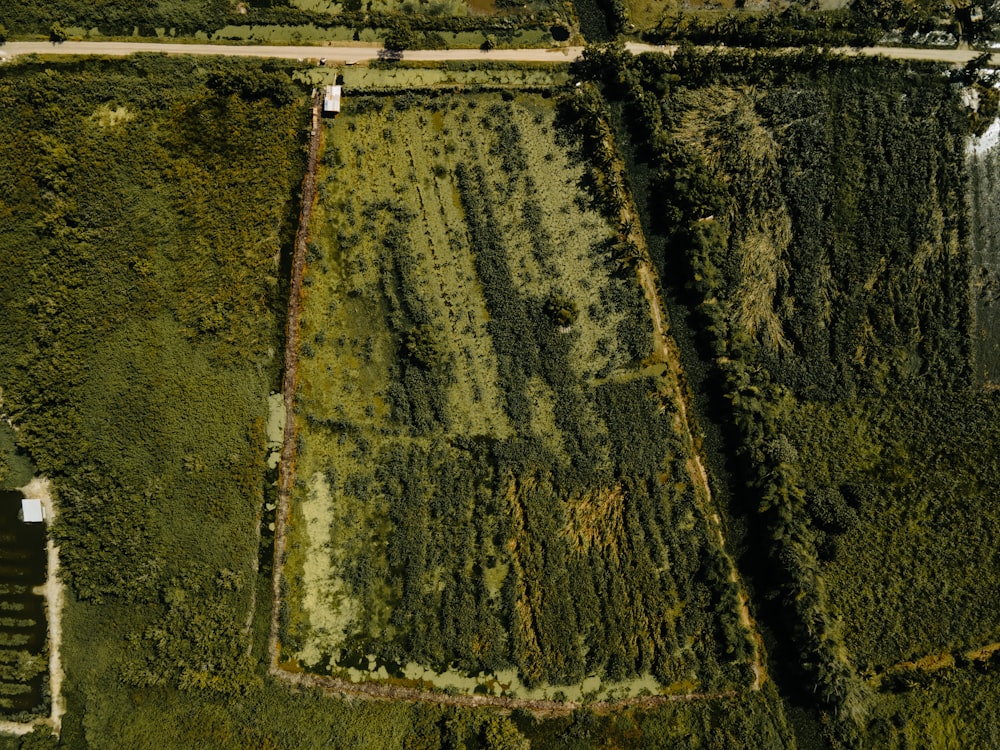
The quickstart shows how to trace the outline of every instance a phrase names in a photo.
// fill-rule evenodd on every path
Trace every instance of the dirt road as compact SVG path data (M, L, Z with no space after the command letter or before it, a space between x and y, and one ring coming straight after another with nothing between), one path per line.
M285 420L280 467L279 496L275 522L275 537L273 575L273 600L268 645L271 673L279 672L277 666L279 655L279 606L286 545L285 533L290 513L290 494L294 478L294 464L296 448L296 437L294 407L297 376L299 320L301 309L302 284L309 238L311 215L316 195L316 174L322 138L321 115L322 96L317 92L313 94L311 126L307 167L303 180L299 222L293 254L286 334L285 361L282 388L284 396Z
M169 54L215 55L293 59L315 59L326 58L330 63L365 62L379 59L386 54L381 46L367 44L295 46L192 44L145 42L68 42L56 44L48 42L10 42L0 48L0 54L9 57L31 54L126 56L138 52L158 52ZM563 47L547 49L502 49L484 52L477 49L409 50L402 53L402 59L413 61L446 61L479 60L529 62L567 62L577 58L582 53L583 47Z
M10 58L30 54L126 56L138 52L160 52L166 54L214 55L297 59L327 59L329 63L367 62L378 59L385 54L381 47L369 44L292 46L250 45L230 45L199 43L123 42L83 42L69 41L64 43L38 42L9 42L0 49L0 58ZM568 62L576 59L582 54L583 46L521 49L497 49L486 52L476 49L408 50L402 53L402 59L410 61L457 61L464 60L530 62ZM882 56L897 59L934 61L955 64L966 64L980 53L970 50L869 47L860 49L842 48L835 51L848 55ZM629 43L625 47L635 54L649 51L674 52L676 47ZM1000 66L1000 55L994 53L989 64Z

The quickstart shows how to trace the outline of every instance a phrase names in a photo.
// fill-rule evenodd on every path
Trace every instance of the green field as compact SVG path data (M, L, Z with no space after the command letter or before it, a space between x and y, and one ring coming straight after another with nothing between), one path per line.
M595 209L572 133L556 119L557 105L542 95L411 94L349 100L349 109L326 128L320 200L306 272L296 412L299 438L289 558L284 570L289 595L282 653L319 672L377 676L519 695L700 691L747 684L748 635L737 623L728 582L728 560L709 540L710 510L699 505L689 472L690 451L678 431L678 406L652 356L651 313L632 272L615 266L616 228Z
M18 430L17 443L54 482L61 512L53 532L60 543L63 573L72 595L64 620L64 654L71 711L87 713L90 700L100 700L107 681L141 688L168 683L233 690L253 673L246 622L256 588L257 530L263 503L265 398L277 375L278 259L292 219L300 169L304 95L289 84L287 70L206 60L197 63L148 56L124 61L10 65L0 71L0 257L0 298L5 324L0 332L0 379L4 408ZM81 612L106 605L114 614L107 628L79 628ZM94 747L102 746L103 728L92 726ZM99 662L81 670L80 650Z

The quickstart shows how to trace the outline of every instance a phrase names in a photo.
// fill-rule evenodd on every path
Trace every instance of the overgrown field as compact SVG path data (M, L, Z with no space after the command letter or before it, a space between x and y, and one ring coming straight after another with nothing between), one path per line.
M106 682L139 688L168 684L234 690L254 679L246 624L256 585L257 529L263 504L266 397L276 378L279 252L290 230L300 172L304 95L290 85L287 70L252 64L143 57L125 61L6 65L0 72L0 303L0 379L4 409L18 429L18 443L54 481L61 511L55 533L72 602L64 622L67 681L72 712L104 702ZM102 629L79 628L80 612L90 609L113 613ZM84 673L76 659L82 648L101 657Z
M728 557L709 540L709 510L697 502L691 474L691 450L681 437L677 404L660 365L650 366L653 340L649 309L632 271L615 261L619 229L594 208L587 186L596 174L585 167L577 136L559 120L553 100L540 96L433 94L348 99L348 110L327 128L319 206L307 265L296 412L299 435L282 652L316 671L360 668L363 673L526 695L542 686L686 692L747 686L751 643L737 618Z
M939 662L966 670L963 683L994 657L988 645L1000 639L996 577L1000 466L991 451L998 438L996 396L975 383L970 282L979 272L970 251L965 192L967 119L951 80L933 68L922 70L876 61L845 61L813 55L767 62L748 54L728 56L681 53L674 59L643 57L612 74L614 54L592 68L622 104L655 171L650 182L650 210L661 237L663 278L684 274L684 288L726 398L747 501L734 511L753 514L752 562L782 603L779 626L797 646L790 658L799 664L837 721L834 732L842 741L866 741L887 731L867 724L883 693L923 682Z
M40 729L23 739L0 734L0 748L136 749L359 748L525 747L557 746L646 748L684 738L700 747L788 746L788 730L771 689L598 717L586 711L549 721L434 705L345 701L313 691L296 691L265 676L266 634L270 606L269 539L262 540L262 569L256 576L257 526L271 479L264 467L266 395L279 379L275 357L284 320L277 254L290 244L307 112L303 92L286 88L287 70L250 63L141 57L127 60L5 65L0 72L0 283L0 384L6 411L18 427L22 453L11 450L11 433L0 425L0 449L8 471L2 481L21 486L32 472L22 450L30 450L39 471L53 478L62 518L57 530L68 587L63 617L66 714L60 743ZM13 665L20 675L35 668L24 660ZM246 625L255 590L258 616Z

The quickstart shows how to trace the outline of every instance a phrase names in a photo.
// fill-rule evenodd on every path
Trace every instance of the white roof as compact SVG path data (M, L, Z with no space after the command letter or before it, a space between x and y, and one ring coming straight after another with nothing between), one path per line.
M28 499L22 499L22 513L24 522L29 523L39 523L44 521L44 511L41 501L37 499Z
M339 112L342 87L338 85L328 85L325 90L324 101L324 111L333 112Z

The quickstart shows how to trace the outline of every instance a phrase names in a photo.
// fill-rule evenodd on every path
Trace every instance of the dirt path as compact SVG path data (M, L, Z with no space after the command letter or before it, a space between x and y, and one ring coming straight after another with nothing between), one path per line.
M720 549L725 549L725 540L719 512L709 512L714 506L708 475L692 431L687 405L687 396L683 387L683 372L677 347L670 334L662 313L662 305L654 271L643 239L640 246L647 257L638 263L637 275L649 305L657 342L656 358L668 368L673 400L679 405L675 426L691 454L688 464L688 470L693 482L711 534ZM739 616L740 622L751 634L754 640L754 657L752 665L754 678L751 688L759 691L765 675L761 657L762 650L760 636L750 615L747 597L735 566L730 560L729 581L738 585ZM638 215L635 213L634 223L638 226ZM625 210L635 210L633 205Z
M670 333L663 311L663 305L645 237L642 233L640 215L629 192L619 216L620 226L633 228L624 239L639 248L639 259L636 265L636 274L649 306L655 334L655 360L666 365L669 396L679 407L673 426L689 450L691 457L687 462L688 472L695 486L696 494L709 528L709 532L720 549L725 550L725 537L719 512L715 508L709 480L702 458L699 443L695 438L688 408L689 395L684 386L685 381L678 348ZM734 561L726 555L730 565L729 580L737 585L739 620L753 638L754 648L752 690L759 690L766 675L762 659L763 649L762 640L750 615L748 600ZM619 170L622 183L627 185L624 165L617 160L612 168Z
M61 660L61 644L62 638L61 619L64 603L64 590L59 575L59 552L50 533L47 537L47 576L45 586L45 595L48 613L50 685L51 700L50 725L57 734L61 731L61 719L65 712L65 708L61 688L64 677ZM51 482L45 477L36 477L22 490L25 496L41 499L43 505L47 524L50 528L57 516L56 508L51 496Z
M718 700L736 698L737 691L646 696L586 703L574 701L535 700L483 695L452 694L378 682L365 682L357 683L337 678L299 673L276 671L288 683L301 687L319 687L331 693L371 700L384 701L430 702L442 705L470 707L485 707L509 710L520 709L527 710L538 716L563 716L585 706L590 711L596 713L608 713L626 707L650 708L671 703L701 700Z
M214 55L292 59L327 59L329 63L368 62L382 59L387 55L382 45L366 44L337 44L301 46L261 45L231 45L196 43L124 42L67 42L56 44L49 42L9 42L0 48L0 57L13 57L30 54L125 56L139 52L155 52L176 55ZM477 49L407 50L400 54L398 59L414 61L463 61L568 62L582 55L583 47L551 47L553 48L499 49L486 52Z
M885 678L895 675L901 675L909 673L931 673L944 669L956 668L967 669L974 667L983 668L1000 650L1000 642L992 642L975 648L964 650L946 651L930 654L896 663L878 671L869 678L868 682L877 688Z
M289 514L290 494L293 483L296 440L294 404L297 376L299 320L301 308L301 294L311 216L316 194L316 174L322 135L321 111L322 97L318 90L313 95L309 149L306 171L302 185L300 214L293 255L287 319L284 374L282 386L286 418L280 467L278 505L276 510L274 555L272 585L272 606L268 648L271 673L282 675L286 674L277 668L279 649L278 643L282 569L286 546L286 531Z

